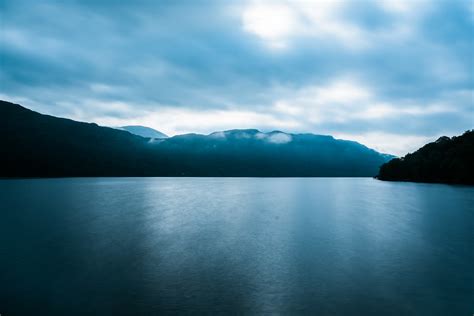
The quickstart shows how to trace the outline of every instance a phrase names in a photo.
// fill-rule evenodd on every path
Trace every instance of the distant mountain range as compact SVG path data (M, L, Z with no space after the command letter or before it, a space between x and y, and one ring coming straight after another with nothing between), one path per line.
M474 130L466 131L463 135L451 138L444 136L435 141L424 146L412 154L408 154L404 157L400 158L396 158L383 165L378 176L379 180L402 181L427 182L442 183L474 184Z
M136 135L149 138L168 138L168 136L167 135L156 130L148 127L142 126L134 125L132 126L125 126L119 127L116 129L124 130Z
M189 134L166 138L137 136L126 131L40 114L13 103L0 100L0 144L3 153L0 157L0 177L53 177L76 176L293 176L303 177L317 176L373 176L377 174L380 166L394 157L380 153L356 142L336 139L330 136L307 134L291 134L278 131L264 133L254 129L216 132L209 135Z

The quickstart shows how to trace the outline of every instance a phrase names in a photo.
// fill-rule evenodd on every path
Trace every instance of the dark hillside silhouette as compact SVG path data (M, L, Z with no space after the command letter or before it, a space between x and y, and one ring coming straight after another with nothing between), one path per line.
M409 154L402 158L396 158L381 166L378 179L383 180L402 181L426 182L468 184L474 184L474 129L466 132L460 136L450 138L445 136L441 137L436 141L428 144L413 153Z

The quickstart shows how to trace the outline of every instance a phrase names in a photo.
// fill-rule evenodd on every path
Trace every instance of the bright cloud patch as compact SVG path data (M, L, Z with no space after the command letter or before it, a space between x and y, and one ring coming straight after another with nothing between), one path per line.
M262 38L268 40L270 45L276 47L284 47L285 45L284 39L296 31L297 25L297 17L293 11L288 6L281 4L275 4L270 3L266 4L257 4L244 10L242 18L243 22L243 26L246 31L253 33Z
M432 137L412 135L405 135L401 136L396 134L372 132L371 133L361 134L351 134L337 133L333 136L338 139L355 140L371 148L383 153L388 153L400 156L403 156L409 152L413 152L425 144L434 141L439 137Z
M393 1L389 0L379 1L374 3L377 10L372 14L384 14L392 20L382 30L374 30L373 25L364 25L347 17L347 12L356 7L363 11L365 6L369 6L369 3L344 0L329 0L307 1L303 0L287 1L275 1L255 0L249 2L242 13L242 21L244 30L259 37L267 43L270 47L283 48L287 47L289 41L295 38L309 38L336 41L341 45L347 48L360 49L373 45L375 40L379 41L383 39L409 37L412 31L411 24L415 22L417 17L425 12L429 6L429 2L420 0L408 1Z
M268 136L267 140L272 143L279 144L283 144L288 143L292 141L292 139L291 135L284 133L280 133L276 132L278 133L272 133Z
M357 29L343 21L334 19L335 13L342 3L338 1L321 0L317 2L301 1L285 2L287 1L251 1L243 11L242 16L242 22L245 30L258 36L267 42L270 46L279 48L286 47L287 41L296 36L334 36L338 39L347 40L360 40L353 37L360 36Z

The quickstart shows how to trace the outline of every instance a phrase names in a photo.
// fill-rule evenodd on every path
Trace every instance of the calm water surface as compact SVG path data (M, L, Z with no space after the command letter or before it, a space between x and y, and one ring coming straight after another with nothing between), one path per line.
M334 315L472 315L474 311L474 187L384 182L371 179L303 178L72 178L64 179L0 180L0 314L5 315L97 314L110 315L151 314L184 312L309 314Z

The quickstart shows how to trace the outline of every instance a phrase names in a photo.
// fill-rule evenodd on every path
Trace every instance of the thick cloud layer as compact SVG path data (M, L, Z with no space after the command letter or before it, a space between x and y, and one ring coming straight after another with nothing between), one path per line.
M42 1L0 0L0 98L19 102L40 112L108 125L146 125L171 135L188 132L207 132L236 128L258 128L266 131L275 129L293 132L310 132L357 140L378 150L401 155L441 135L455 135L473 127L474 55L473 39L474 7L471 1L391 1L328 1L245 1L241 2L215 1Z

